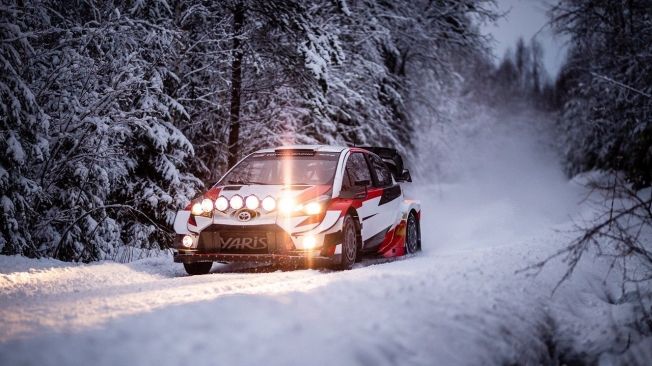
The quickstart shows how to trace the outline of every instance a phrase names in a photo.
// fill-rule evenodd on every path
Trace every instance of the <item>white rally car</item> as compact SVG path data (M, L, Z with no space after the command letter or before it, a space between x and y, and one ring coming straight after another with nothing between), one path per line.
M323 146L285 146L280 148L260 150L247 156L225 174L219 182L177 214L174 225L177 234L174 246L174 261L183 263L186 270L191 275L209 273L213 262L240 262L297 263L312 266L333 266L340 269L347 269L364 256L395 257L420 251L420 202L405 198L400 182L411 182L410 173L403 168L402 159L394 149Z

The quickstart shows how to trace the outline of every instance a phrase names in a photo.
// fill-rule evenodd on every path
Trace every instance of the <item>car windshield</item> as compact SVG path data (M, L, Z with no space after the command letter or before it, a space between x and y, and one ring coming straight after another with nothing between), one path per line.
M334 177L340 153L326 152L314 152L309 152L257 153L252 154L239 163L226 175L218 183L219 185L236 184L287 185L315 185L332 184Z

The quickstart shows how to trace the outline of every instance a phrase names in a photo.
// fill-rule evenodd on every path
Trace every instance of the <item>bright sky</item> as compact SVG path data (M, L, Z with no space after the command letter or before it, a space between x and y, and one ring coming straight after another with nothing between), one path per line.
M546 13L552 0L496 0L496 7L500 13L508 13L494 24L486 24L483 28L485 32L490 34L495 38L494 45L494 53L499 63L508 48L513 50L518 37L523 37L526 43L536 34L537 39L542 43L544 50L544 64L549 74L553 77L557 74L564 60L565 53L563 47L564 41L562 37L555 35L547 24L548 18Z

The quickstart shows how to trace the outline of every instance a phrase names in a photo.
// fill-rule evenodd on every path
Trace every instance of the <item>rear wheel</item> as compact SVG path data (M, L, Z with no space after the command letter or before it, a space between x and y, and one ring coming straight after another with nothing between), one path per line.
M213 263L211 262L196 262L194 263L184 263L184 267L186 271L189 275L203 275L209 273Z
M420 250L420 236L418 224L415 214L411 212L408 217L406 231L406 240L405 244L407 253L411 254L415 253Z
M347 214L344 219L342 234L342 246L341 261L337 269L346 270L351 268L355 262L358 248L357 237L357 226L352 216Z

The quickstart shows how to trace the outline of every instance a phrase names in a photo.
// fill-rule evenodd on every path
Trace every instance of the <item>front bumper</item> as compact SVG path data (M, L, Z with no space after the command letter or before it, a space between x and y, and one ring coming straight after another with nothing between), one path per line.
M178 252L174 254L174 262L181 263L212 262L226 262L231 263L236 262L259 263L267 263L277 265L296 265L312 267L313 266L330 266L341 262L341 254L335 254L329 257L314 254L309 252L303 253L281 254L234 254L214 253Z
M220 225L214 224L207 227L199 233L193 235L193 246L185 247L181 244L183 235L176 235L175 244L174 261L179 263L212 262L240 262L263 263L296 265L319 266L338 263L341 259L341 231L312 235L315 239L315 249L305 249L299 246L303 233L297 234L289 234L277 225L253 225L249 226L233 225ZM264 246L257 246L263 242Z

